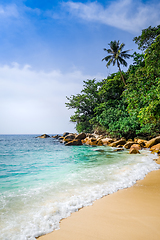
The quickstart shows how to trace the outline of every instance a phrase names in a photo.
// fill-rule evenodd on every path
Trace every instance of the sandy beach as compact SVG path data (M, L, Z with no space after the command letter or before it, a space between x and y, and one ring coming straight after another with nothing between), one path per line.
M139 181L133 186L129 188L120 190L115 193L102 198L94 202L92 206L82 208L77 212L73 213L70 217L61 221L60 225L60 229L53 232L49 234L39 237L38 240L54 240L52 239L61 240L98 240L118 240L159 240L160 238L160 170L156 170L149 173L144 179ZM160 158L155 162L160 163Z

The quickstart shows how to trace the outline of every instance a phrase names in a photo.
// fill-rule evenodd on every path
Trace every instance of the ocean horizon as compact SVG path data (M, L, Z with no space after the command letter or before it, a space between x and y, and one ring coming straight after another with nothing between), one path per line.
M96 200L102 197L133 185L136 181L144 178L147 173L160 168L160 167L153 159L157 157L155 154L151 154L149 150L141 150L139 155L132 155L126 150L119 152L115 152L113 147L105 146L96 147L81 145L83 146L66 146L53 138L45 138L47 139L36 138L38 134L6 134L0 136L0 227L1 229L0 240L34 240L39 236L46 234L58 228L61 219L68 217L72 213L85 206L89 206ZM50 136L57 134L49 134Z

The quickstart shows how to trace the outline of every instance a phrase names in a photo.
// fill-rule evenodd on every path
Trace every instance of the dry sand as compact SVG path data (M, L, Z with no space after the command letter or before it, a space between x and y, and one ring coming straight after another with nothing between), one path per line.
M60 226L60 230L56 230L51 233L38 238L38 240L160 240L160 169L149 173L143 180L138 181L134 186L127 189L124 189L100 199L94 202L92 206L82 208L77 212L73 213L70 217L61 221ZM160 163L160 157L157 161L157 163Z

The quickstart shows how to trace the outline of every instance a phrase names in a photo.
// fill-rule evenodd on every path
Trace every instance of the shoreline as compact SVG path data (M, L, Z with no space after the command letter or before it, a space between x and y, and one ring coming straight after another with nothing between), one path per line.
M60 223L60 229L37 238L39 240L73 240L71 239L84 240L105 240L103 239L116 240L118 239L123 240L144 240L142 239L149 240L151 239L156 240L160 240L160 209L159 205L160 201L160 170L155 170L147 174L143 180L138 180L134 186L120 190L112 194L95 201L92 206L85 207L76 212L72 213L70 217L63 219ZM156 160L156 163L160 164L160 157Z

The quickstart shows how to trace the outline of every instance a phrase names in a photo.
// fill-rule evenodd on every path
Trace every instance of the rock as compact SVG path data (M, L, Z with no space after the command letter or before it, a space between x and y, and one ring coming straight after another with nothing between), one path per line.
M123 147L127 149L131 149L129 148L134 144L136 144L132 141L127 141L127 142Z
M140 154L140 152L135 148L131 148L129 152L129 154L138 154L136 153Z
M75 140L76 134L69 133L71 134L66 135L63 139L64 142L68 142L73 140L74 138Z
M46 134L44 134L42 135L35 138L50 138L50 136Z
M101 139L100 138L97 142L97 146L103 146L103 143Z
M157 159L152 159L158 164L160 164L160 157Z
M123 148L123 145L118 145L115 147L119 148Z
M150 150L153 152L151 153L155 153L160 154L160 143L159 143L155 145L150 148Z
M59 139L60 141L64 139L64 137L59 137Z
M90 138L88 137L82 140L83 145L84 144L89 145L96 146L98 141L97 140L96 138Z
M139 139L137 139L137 143L142 147L145 147L147 142L147 140Z
M137 143L135 144L133 144L130 149L132 149L141 150L141 146Z
M112 150L115 152L120 151L124 151L124 148L119 148Z
M52 136L52 138L57 139L59 139L61 136L57 134L58 135Z
M114 142L115 141L111 138L103 138L101 139L103 144L103 145L107 145Z
M82 141L79 139L75 139L71 141L66 143L65 146L77 146L82 145Z
M86 137L92 138L95 137L94 134L86 133Z
M146 147L146 148L150 148L155 145L159 143L160 143L160 136L157 137L152 139L148 141L147 140Z
M118 146L119 145L124 145L126 143L126 139L122 138L121 139L110 144L109 145L109 146L114 147Z
M76 139L80 139L81 140L86 138L86 134L82 132L83 133L78 134L75 138Z
M69 134L71 134L69 132L65 132L64 134L63 132L63 137L65 137Z

